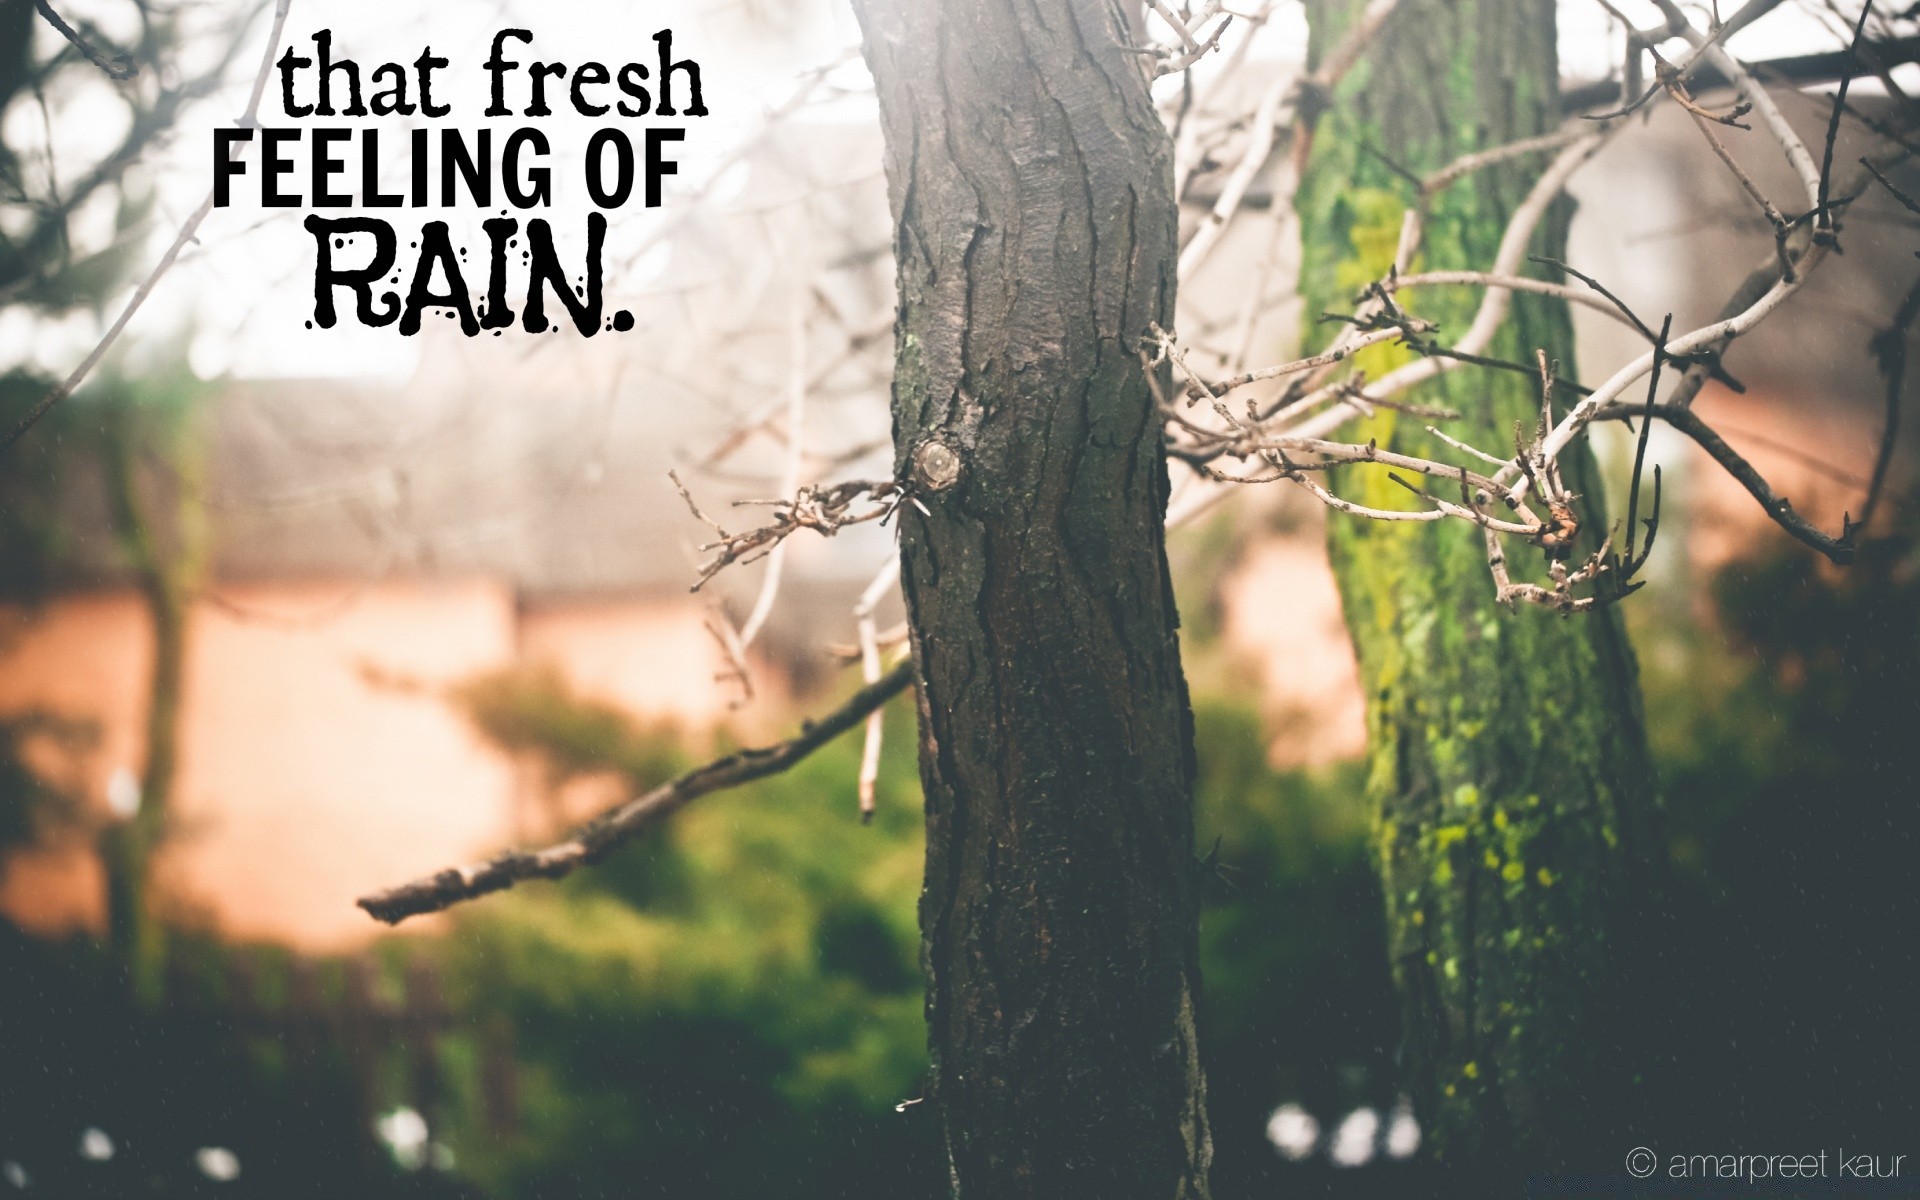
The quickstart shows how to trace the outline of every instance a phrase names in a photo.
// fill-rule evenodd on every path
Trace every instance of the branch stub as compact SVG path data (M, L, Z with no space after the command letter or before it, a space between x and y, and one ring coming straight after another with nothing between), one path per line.
M962 472L962 460L954 449L938 439L929 439L918 448L913 457L915 481L922 489L931 492L945 491L957 484Z

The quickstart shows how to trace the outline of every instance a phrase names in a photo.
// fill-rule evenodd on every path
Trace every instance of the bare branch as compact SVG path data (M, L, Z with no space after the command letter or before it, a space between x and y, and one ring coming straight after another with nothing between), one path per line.
M1646 405L1639 430L1628 493L1628 511L1626 519L1626 557L1630 575L1635 566L1635 552L1641 484L1646 454L1652 427L1659 383L1661 365L1665 358L1665 349L1672 322L1672 314L1667 314L1656 342L1656 356L1654 368L1650 375ZM1650 520L1648 534L1648 553L1654 537L1654 526Z
M1220 0L1209 0L1200 13L1191 19L1191 24L1172 11L1162 0L1148 0L1149 7L1168 24L1180 40L1182 51L1174 53L1160 46L1141 48L1138 52L1161 59L1155 69L1156 77L1185 71L1218 46L1220 38L1233 21L1233 15L1228 13L1203 41L1196 34L1224 10Z
M877 606L896 586L900 578L901 562L899 554L893 554L864 592L855 608L863 676L869 685L881 680L880 640L874 616ZM881 711L877 708L867 715L862 757L858 783L858 798L862 823L871 823L875 810L875 795L884 725Z
M35 7L52 27L58 32L89 62L116 81L130 80L138 74L138 64L128 55L123 53L110 58L87 41L78 30L66 22L47 0L35 0Z
M716 551L715 556L699 568L699 578L691 590L698 590L718 572L733 563L751 563L775 549L792 533L808 528L829 537L846 526L889 517L905 495L895 481L853 480L831 485L803 485L791 499L739 501L738 505L766 505L774 508L774 522L737 534L731 534L700 512L677 477L669 473L696 515L719 533L719 540L700 546L702 551ZM870 502L864 507L854 507L864 497Z
M1572 172L1596 150L1607 129L1585 138L1550 137L1471 156L1432 177L1441 187L1472 170L1535 150L1563 148L1510 221L1491 270L1405 274L1423 239L1422 206L1407 210L1393 271L1368 289L1353 315L1328 314L1344 327L1322 354L1209 383L1193 374L1175 337L1157 329L1142 363L1173 361L1186 373L1189 402L1207 398L1224 427L1212 429L1171 411L1174 452L1205 480L1226 483L1295 482L1338 511L1375 520L1425 522L1454 517L1480 525L1489 543L1489 562L1501 601L1537 603L1567 614L1616 600L1643 586L1633 579L1649 558L1659 525L1663 481L1656 465L1649 514L1641 519L1642 485L1651 420L1664 419L1695 441L1736 478L1788 533L1841 563L1851 559L1854 524L1848 519L1836 538L1813 527L1687 405L1708 377L1740 387L1719 365L1724 349L1779 309L1836 246L1829 220L1846 198L1834 199L1830 145L1816 180L1806 171L1811 159L1764 98L1749 100L1805 182L1823 189L1808 213L1789 219L1761 193L1711 130L1748 110L1716 115L1692 103L1671 67L1662 66L1667 95L1699 122L1709 143L1767 215L1776 232L1774 258L1737 290L1718 321L1673 337L1670 318L1658 334L1597 278L1547 259L1602 297L1514 274L1533 228ZM1503 458L1428 427L1447 446L1496 469L1489 477L1457 464L1321 439L1353 411L1367 412L1402 391L1464 364L1521 372L1532 369L1481 353L1504 322L1512 290L1549 294L1608 313L1646 338L1651 349L1593 390L1558 379L1541 356L1541 418L1532 437L1517 437L1512 458ZM1561 455L1595 418L1643 420L1634 457L1624 554L1612 552L1613 536L1578 565L1568 561L1581 527L1575 501L1561 478ZM1375 463L1459 483L1458 503L1391 475L1426 504L1411 511L1355 504L1308 477L1343 463ZM1487 292L1469 330L1450 348L1427 336L1428 326L1395 305L1396 293L1442 282L1481 286ZM1902 339L1920 309L1920 284L1889 329L1873 343L1889 381L1889 410L1869 497L1869 516L1889 464L1904 362ZM1357 375L1321 384L1322 376L1357 350L1396 339L1424 357L1370 383ZM1520 536L1546 552L1550 586L1513 581L1498 536ZM1233 387L1284 376L1297 378L1264 413L1251 403L1243 418L1219 401ZM1206 465L1221 456L1260 461L1265 471L1234 475ZM1668 404L1657 402L1664 364L1685 368ZM1170 521L1201 511L1209 500L1204 491L1184 493ZM1556 420L1553 388L1569 388L1582 398ZM1718 53L1711 40L1676 25L1670 36L1691 36L1704 60ZM1620 401L1626 388L1646 378L1647 400L1635 408ZM1862 160L1902 203L1920 214L1920 205ZM1495 520L1483 508L1495 498L1515 512L1515 519ZM1529 492L1545 505L1544 519L1526 510Z
M1907 294L1889 327L1874 337L1870 346L1885 381L1885 417L1872 472L1858 522L1859 527L1869 526L1877 509L1891 465L1900 427L1900 408L1906 373L1908 339L1916 318L1920 313L1920 282L1916 282Z
M1691 410L1668 401L1651 407L1651 415L1691 438L1751 494L1764 511L1789 534L1839 565L1852 563L1855 549L1850 533L1859 526L1851 521L1839 537L1827 535L1794 510L1790 500L1778 494L1762 473L1725 441L1716 429ZM1650 411L1642 406L1613 403L1598 412L1597 419L1617 420L1643 417Z
M1181 279L1190 279L1212 252L1274 147L1283 106L1291 102L1295 155L1303 153L1312 118L1325 95L1344 77L1393 12L1399 0L1372 0L1355 23L1311 75L1296 82L1278 76L1262 96L1252 118L1247 144L1215 203L1179 255L1177 270Z
M1820 172L1820 191L1816 212L1821 223L1832 225L1829 211L1830 189L1833 156L1838 134L1841 116L1846 109L1846 100L1858 61L1867 19L1872 10L1871 0L1864 1L1852 36L1846 68L1839 83L1826 135Z
M800 302L796 300L791 323L787 425L788 459L782 494L797 494L804 457L804 420L807 382L805 314ZM743 651L752 644L770 616L777 597L783 572L785 541L781 539L775 543L767 558L767 568L756 600L738 634L739 649Z
M1720 43L1723 31L1711 36L1702 34L1692 26L1674 0L1654 0L1670 24L1732 82L1768 129L1801 179L1811 211L1821 212L1823 202L1820 171L1804 144L1768 92L1757 83L1741 64L1723 49Z
M594 819L565 841L535 851L510 851L476 865L446 869L403 885L360 898L356 903L374 918L392 926L411 916L445 910L454 904L505 889L528 879L557 879L600 860L626 842L700 796L732 788L785 771L866 718L909 685L915 672L910 658L823 717L803 725L800 734L775 745L733 753L696 768Z

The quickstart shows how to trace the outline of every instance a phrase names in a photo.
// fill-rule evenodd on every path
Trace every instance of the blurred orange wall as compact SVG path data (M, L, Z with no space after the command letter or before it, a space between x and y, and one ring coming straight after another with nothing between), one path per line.
M220 588L220 603L197 603L191 615L174 830L157 869L165 909L231 937L273 939L320 951L362 942L378 929L352 902L359 894L493 851L511 838L523 773L478 735L441 694L443 687L522 661L552 662L584 693L690 727L711 726L728 712L729 689L715 681L716 655L697 608L684 602L612 601L520 611L509 589L495 582L274 585ZM36 611L0 611L0 713L44 712L97 724L99 742L78 755L31 745L34 768L87 797L89 821L110 820L104 799L115 770L140 771L151 639L144 611L131 591L63 597ZM41 931L100 928L102 905L100 874L83 835L55 849L15 855L0 873L0 913Z

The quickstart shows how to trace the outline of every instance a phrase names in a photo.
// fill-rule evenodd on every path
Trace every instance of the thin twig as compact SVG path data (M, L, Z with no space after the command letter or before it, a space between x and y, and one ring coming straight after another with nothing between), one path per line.
M1871 0L1865 0L1853 33L1846 68L1839 82L1826 134L1820 174L1820 187L1816 219L1824 226L1831 228L1829 204L1832 163L1841 117L1846 107L1846 100L1859 58L1860 47L1867 18L1872 10Z
M1920 282L1916 282L1907 294L1889 327L1874 337L1870 345L1885 382L1885 416L1874 464L1857 526L1864 528L1870 524L1877 509L1892 462L1900 427L1900 412L1906 372L1908 338L1916 317L1920 315Z
M138 65L130 55L124 53L110 58L92 45L72 26L66 22L47 0L35 0L35 7L53 28L58 32L88 61L117 82L129 80L138 75Z
M594 819L565 841L534 851L510 851L476 865L446 869L400 886L365 896L355 902L376 919L392 926L411 916L445 910L456 903L505 889L532 878L557 879L600 859L696 798L783 772L846 732L907 687L914 677L914 664L909 658L825 716L803 725L800 734L775 745L732 753L688 772Z
M806 357L807 328L803 303L796 297L791 323L787 427L789 454L782 495L797 494L804 457L804 423L807 376ZM739 631L739 647L743 651L753 643L771 615L782 579L786 543L783 538L775 544L767 557L767 567L754 605Z
M875 620L875 612L879 604L896 586L900 577L901 559L897 553L889 556L888 561L865 590L855 608L863 677L870 686L881 679L880 641ZM875 796L884 724L881 712L877 708L867 716L858 787L859 809L862 823L871 823L875 811Z
M1656 402L1662 364L1665 360L1665 347L1672 323L1672 315L1668 313L1655 343L1656 352L1655 363L1650 376L1646 406L1639 431L1629 488L1628 511L1626 525L1626 558L1630 566L1634 561L1641 483L1647 449L1653 423L1653 411Z

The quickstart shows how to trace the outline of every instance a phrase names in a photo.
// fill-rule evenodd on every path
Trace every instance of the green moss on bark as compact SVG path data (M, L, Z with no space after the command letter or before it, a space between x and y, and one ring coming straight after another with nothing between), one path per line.
M1334 516L1329 543L1369 702L1369 791L1379 813L1374 842L1388 909L1390 950L1405 1009L1415 1092L1433 1150L1446 1163L1478 1171L1609 1168L1632 1143L1618 1140L1647 1114L1629 972L1642 943L1655 803L1632 654L1615 611L1563 619L1531 605L1510 612L1496 603L1479 531L1460 523L1386 523ZM1385 273L1412 187L1394 167L1425 175L1460 155L1549 130L1557 120L1552 0L1405 0L1320 125L1300 199L1307 312L1352 311L1358 289ZM1421 269L1484 268L1540 165L1537 160L1477 174L1433 202ZM1538 381L1521 374L1469 368L1443 376L1409 399L1462 413L1448 431L1499 453L1539 416ZM1523 295L1490 354L1529 363L1540 348L1571 375L1572 341L1563 304ZM1416 313L1440 322L1442 343L1464 332L1481 295L1476 288L1429 288L1405 299ZM1402 452L1451 456L1414 418L1384 412L1359 433ZM1592 462L1583 447L1565 462L1589 540L1608 524ZM1381 507L1409 507L1414 499L1377 470L1353 468L1336 485ZM1312 0L1315 53L1331 45L1356 7L1339 0ZM1367 352L1358 365L1375 375L1409 352L1396 346ZM1565 213L1543 229L1535 253L1557 254ZM1542 564L1530 549L1510 550L1516 571L1539 575Z

